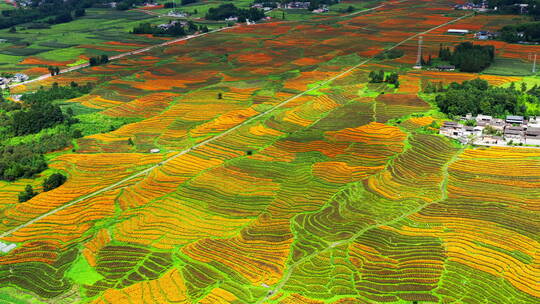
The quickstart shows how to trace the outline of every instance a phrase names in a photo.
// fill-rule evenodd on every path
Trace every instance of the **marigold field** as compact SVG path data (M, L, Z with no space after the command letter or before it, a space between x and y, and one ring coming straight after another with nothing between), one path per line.
M66 184L19 204L16 196L29 183L38 186L43 177L0 184L1 242L18 245L7 254L0 253L0 303L449 303L540 303L540 149L466 148L434 133L430 125L443 119L421 92L424 81L448 83L476 78L474 74L409 69L416 57L417 34L423 33L427 49L436 51L441 42L450 44L468 38L443 35L446 28L494 27L501 17L472 16L430 31L467 13L451 10L452 0L383 1L384 6L364 13L298 22L274 22L240 26L116 60L106 65L85 68L13 89L19 93L57 82L90 81L98 84L90 94L68 101L105 119L124 119L128 122L117 129L79 138L75 147L48 155L51 169L68 175ZM401 86L367 83L370 70L399 71ZM516 58L540 47L501 44L501 57ZM371 57L395 45L406 53L395 60L376 60ZM521 77L479 75L495 86L520 81ZM112 42L95 48L137 48L134 44ZM27 58L26 64L42 64L38 58Z

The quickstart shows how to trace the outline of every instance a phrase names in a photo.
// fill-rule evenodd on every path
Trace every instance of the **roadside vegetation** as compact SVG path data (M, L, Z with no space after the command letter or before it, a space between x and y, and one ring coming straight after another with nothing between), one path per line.
M442 112L454 116L461 116L470 113L474 115L483 114L501 118L507 115L520 115L529 116L540 115L538 110L540 106L540 102L538 98L540 94L540 89L536 86L528 89L526 84L522 83L518 88L514 83L507 87L499 87L491 85L486 81L481 79L476 79L459 83L453 82L446 88L432 85L428 85L424 90L426 92L441 92L435 97L435 102Z

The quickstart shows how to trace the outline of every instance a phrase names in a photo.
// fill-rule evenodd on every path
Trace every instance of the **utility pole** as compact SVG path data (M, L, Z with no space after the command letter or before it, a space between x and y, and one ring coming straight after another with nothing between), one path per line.
M422 67L422 48L423 36L420 36L418 42L418 47L417 58L416 65L412 68L417 69L421 69Z

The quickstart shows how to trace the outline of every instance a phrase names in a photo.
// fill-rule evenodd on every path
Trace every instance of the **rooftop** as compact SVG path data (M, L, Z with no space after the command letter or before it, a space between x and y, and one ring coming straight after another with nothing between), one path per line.
M508 115L507 117L506 115L506 120L521 120L521 122L524 118L525 117L521 116Z

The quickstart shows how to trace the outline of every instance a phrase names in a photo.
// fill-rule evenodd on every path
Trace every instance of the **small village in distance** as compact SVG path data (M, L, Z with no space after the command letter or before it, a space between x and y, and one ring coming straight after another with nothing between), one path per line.
M470 144L488 146L540 146L540 117L531 117L527 120L522 116L507 115L506 119L494 118L491 116L479 114L475 117L469 114L456 121L445 121L440 129L439 134L455 139L464 144Z

